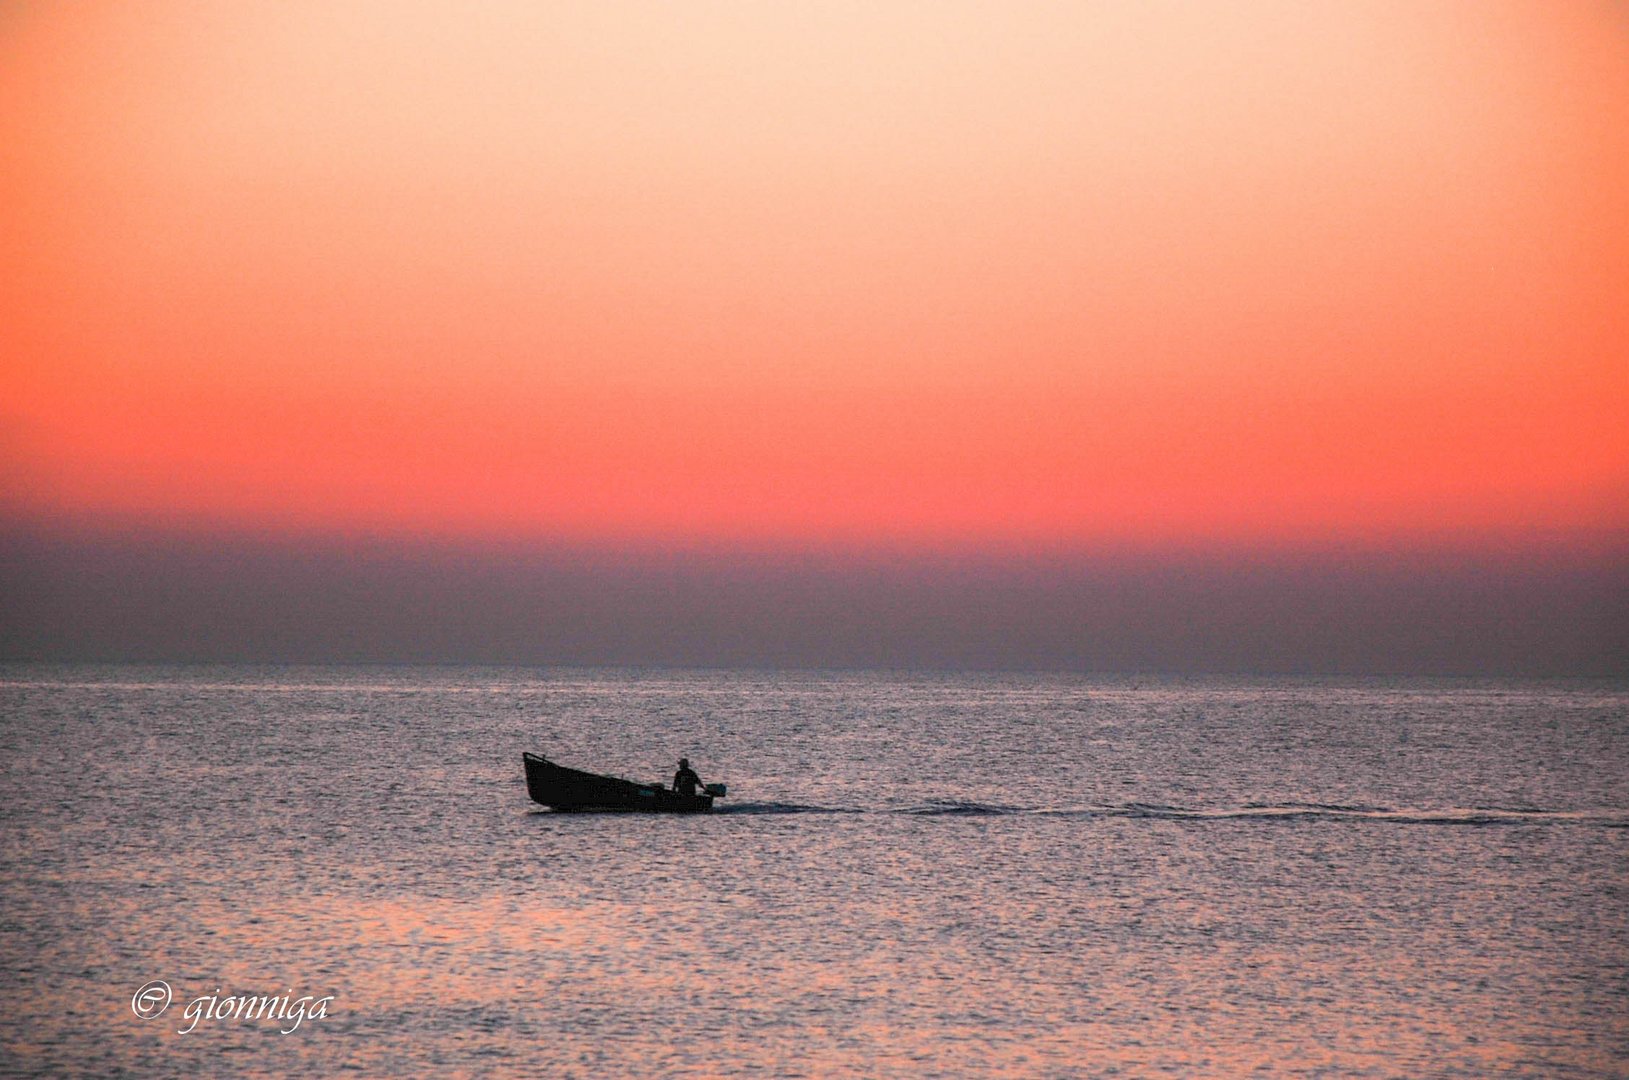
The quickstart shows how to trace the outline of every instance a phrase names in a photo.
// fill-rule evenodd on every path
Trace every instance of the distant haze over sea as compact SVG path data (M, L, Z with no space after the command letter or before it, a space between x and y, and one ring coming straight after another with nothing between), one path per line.
M1629 562L1617 551L1324 550L1133 553L843 551L599 546L115 529L12 527L0 532L0 658L308 662L397 662L799 668L1563 675L1629 674Z

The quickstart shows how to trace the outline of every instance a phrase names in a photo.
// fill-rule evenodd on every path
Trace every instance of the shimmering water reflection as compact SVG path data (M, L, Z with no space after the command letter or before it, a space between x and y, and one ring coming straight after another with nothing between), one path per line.
M532 672L450 669L10 668L0 671L3 857L4 1060L23 1073L172 1075L198 1069L277 1075L383 1074L604 1076L1611 1075L1629 1072L1629 691L1608 685ZM682 752L733 791L725 812L699 818L548 814L525 800L520 750L654 779ZM269 1026L218 1021L187 1034L132 1014L131 993L160 977L178 994L334 994L332 1014L285 1037Z

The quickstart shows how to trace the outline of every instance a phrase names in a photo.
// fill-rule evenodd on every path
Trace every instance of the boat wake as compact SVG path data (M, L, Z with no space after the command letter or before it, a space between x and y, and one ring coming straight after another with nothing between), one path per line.
M713 813L729 815L853 814L884 814L926 818L996 818L1009 817L1137 819L1188 821L1220 821L1237 820L1275 822L1315 820L1418 825L1578 825L1629 829L1629 810L1561 810L1536 807L1496 807L1408 808L1316 803L1252 803L1229 807L1192 808L1154 803L1101 804L1076 806L1027 806L957 800L931 800L920 805L883 807L841 807L785 802L750 802L716 806Z
M726 804L715 802L712 814L737 815L831 814L853 814L868 812L862 808L850 807L832 807L806 804L775 802L745 802Z
M1161 804L1139 803L1092 805L1073 807L1022 807L955 801L934 801L924 805L897 809L896 813L924 816L974 817L979 816L1026 816L1100 818L1140 818L1162 820L1250 820L1273 821L1318 820L1431 825L1530 825L1571 824L1629 829L1629 810L1559 810L1531 807L1405 808L1293 802L1277 804L1251 803L1233 807L1191 808Z

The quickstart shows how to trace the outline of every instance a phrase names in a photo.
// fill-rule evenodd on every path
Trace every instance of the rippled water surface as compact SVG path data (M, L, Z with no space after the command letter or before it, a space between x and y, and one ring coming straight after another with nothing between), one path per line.
M770 674L383 668L139 667L0 665L0 1040L0 1068L22 1073L627 1076L1618 1075L1629 1073L1629 689L1615 684ZM599 771L662 780L681 752L732 794L708 816L559 815L527 801L520 751ZM300 1024L206 1015L223 997L331 997L324 1016ZM154 979L171 986L174 1003L153 1020L136 1016L131 995Z

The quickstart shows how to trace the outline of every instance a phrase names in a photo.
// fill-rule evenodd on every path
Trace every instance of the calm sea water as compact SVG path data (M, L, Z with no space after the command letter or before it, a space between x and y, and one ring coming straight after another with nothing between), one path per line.
M1615 684L421 669L0 665L0 1068L23 1074L694 1076L1596 1076L1629 1074L1629 687ZM680 753L732 791L721 812L697 817L552 814L528 802L519 759L527 748L568 764L647 779L667 778ZM288 1020L209 1015L230 997L332 998L287 1035ZM154 979L170 984L173 1003L154 1019L137 1017L131 997Z

